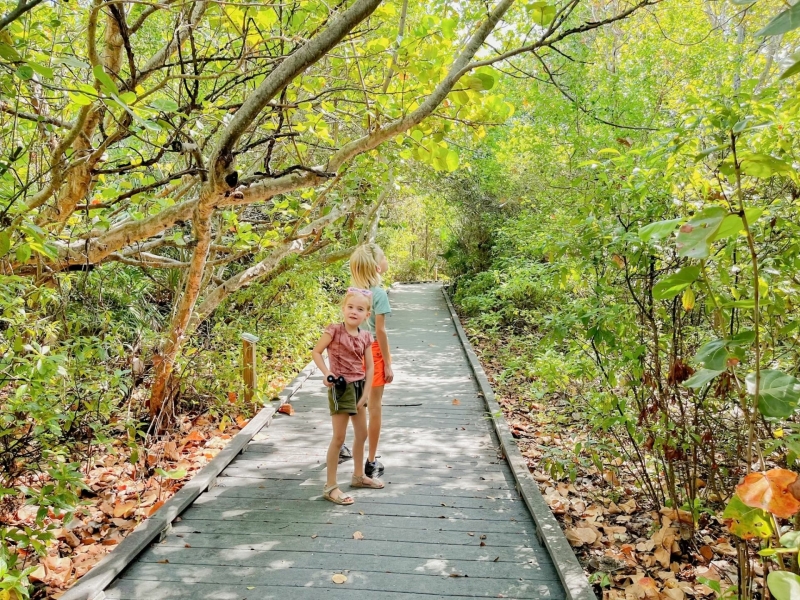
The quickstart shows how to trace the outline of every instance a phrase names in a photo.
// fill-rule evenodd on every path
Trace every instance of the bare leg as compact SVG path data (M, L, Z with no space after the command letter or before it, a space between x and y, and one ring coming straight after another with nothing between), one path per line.
M359 410L357 415L351 415L351 419L353 424L354 434L353 456L354 460L354 476L359 477L364 475L364 447L367 437L367 424L366 407L363 407ZM371 484L372 478L364 477L364 484Z
M339 454L340 449L345 439L349 415L345 414L333 414L331 418L333 430L333 435L328 449L326 458L327 472L327 486L333 485L337 483L337 473ZM335 492L331 496L336 498L344 496L341 491Z
M375 461L379 441L382 422L382 398L384 390L384 386L378 386L372 388L368 401L369 417L368 431L369 445L368 459L371 463Z

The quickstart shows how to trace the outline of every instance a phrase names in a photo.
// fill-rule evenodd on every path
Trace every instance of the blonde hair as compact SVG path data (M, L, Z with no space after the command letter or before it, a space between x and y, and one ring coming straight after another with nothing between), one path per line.
M367 243L357 247L352 254L350 260L350 269L353 282L356 286L367 289L380 285L381 281L381 277L379 273L379 263L386 256L381 248L375 243Z
M348 290L345 294L341 302L341 309L344 310L349 297L357 297L362 299L366 301L366 306L369 313L372 309L372 296L367 296L362 293L356 291L352 291Z

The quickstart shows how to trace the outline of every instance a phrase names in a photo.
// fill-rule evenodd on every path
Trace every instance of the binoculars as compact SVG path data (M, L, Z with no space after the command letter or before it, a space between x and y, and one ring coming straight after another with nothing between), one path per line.
M335 387L338 391L343 391L346 387L347 383L344 377L340 375L337 378L332 375L328 375L326 380L330 383L334 383Z

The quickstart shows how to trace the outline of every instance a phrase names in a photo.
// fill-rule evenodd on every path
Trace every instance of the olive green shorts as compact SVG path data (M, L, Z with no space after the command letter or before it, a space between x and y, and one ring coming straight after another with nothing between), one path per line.
M328 395L330 414L348 414L353 415L357 414L357 404L363 395L365 380L360 381L348 382L344 390L337 390L335 386L328 389Z

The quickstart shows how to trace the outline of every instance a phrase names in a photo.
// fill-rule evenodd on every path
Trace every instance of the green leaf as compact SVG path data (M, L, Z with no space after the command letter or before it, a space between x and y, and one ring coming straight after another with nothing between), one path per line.
M15 252L17 261L21 263L27 262L31 256L32 252L30 247L27 243L22 245L18 246Z
M715 241L739 235L740 232L744 230L744 225L740 216L735 214L730 214L724 219L712 241ZM754 207L745 209L745 215L750 226L756 222L763 212L763 208Z
M75 104L79 106L87 106L91 104L93 100L82 94L76 94L71 92L68 94L71 101Z
M726 346L728 340L718 339L707 343L699 349L695 357L695 361L707 369L711 370L724 371L727 367L728 352Z
M37 63L28 61L27 64L37 73L43 77L51 80L54 76L54 72L52 68L46 67Z
M800 548L800 531L789 531L781 536L779 541L782 546L788 548Z
M712 154L728 148L728 145L718 145L706 149L697 154L694 159L698 160L704 158Z
M782 12L772 19L766 26L756 33L756 36L760 36L764 37L780 35L792 30L800 26L800 6L795 5Z
M180 479L186 476L187 472L186 469L179 469L171 471L166 471L160 467L155 469L156 474L169 479Z
M663 300L670 299L678 295L698 278L700 274L700 267L696 266L689 266L683 268L677 272L661 279L656 283L653 289L653 297L657 300Z
M448 150L447 154L445 158L446 170L452 172L458 169L459 163L459 156L457 152L453 150Z
M723 593L722 592L720 582L716 580L703 577L697 577L697 582L707 586L719 594Z
M771 520L765 511L761 509L749 507L744 504L738 495L734 495L729 502L722 516L724 520L729 521L729 529L735 535L745 540L755 538L767 539L772 535L773 531Z
M7 254L11 247L11 230L7 229L0 232L0 258Z
M420 142L422 139L424 135L422 131L418 129L413 129L410 135L415 141Z
M21 65L16 71L16 75L22 80L27 81L33 79L34 74L34 70L31 66L26 64L27 65Z
M491 75L487 73L476 73L475 75L464 77L464 84L471 89L478 91L483 91L491 89L494 85L496 79Z
M549 5L545 2L538 1L532 4L531 18L538 25L545 27L551 23L556 14L556 7L552 5Z
M131 104L135 101L137 97L135 93L130 91L125 92L120 94L119 97L120 100L127 105Z
M677 248L679 255L683 257L701 259L709 256L710 248L710 241L716 233L728 212L723 207L709 207L699 212L687 223L680 228L677 240Z
M150 102L150 106L156 110L166 113L169 113L177 111L179 107L178 103L171 99L165 98L160 98Z
M755 332L752 330L742 330L730 339L730 344L734 346L745 346L749 345L753 343L755 339Z
M447 39L451 39L455 37L455 30L458 23L458 16L454 17L448 18L442 20L441 24L441 28L443 36Z
M101 65L96 65L93 69L94 76L101 84L105 92L109 95L119 95L119 91L116 85Z
M7 60L15 62L21 60L21 56L13 47L9 45L4 43L0 43L0 57L1 57Z
M683 385L692 389L698 389L725 371L723 370L701 369L683 383Z
M771 571L767 578L767 584L772 595L775 600L797 600L800 596L800 576L789 571Z
M800 399L800 381L794 377L778 370L768 369L761 371L761 377L759 389L758 406L760 412L766 417L785 418L791 416L794 412ZM746 378L747 393L755 395L755 373L749 373Z
M742 172L747 175L758 178L769 178L776 174L789 175L793 172L790 164L766 154L754 153L748 153L739 158Z
M800 72L800 60L797 60L780 75L779 79L783 80L788 78Z
M644 242L663 239L673 233L677 226L682 220L681 218L655 222L640 228L639 233L640 239Z

